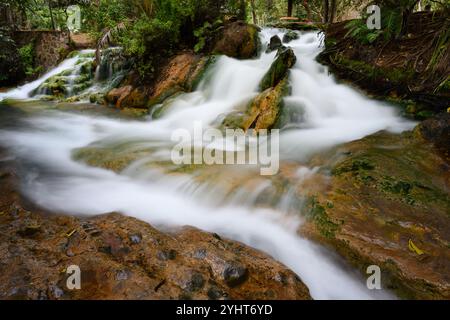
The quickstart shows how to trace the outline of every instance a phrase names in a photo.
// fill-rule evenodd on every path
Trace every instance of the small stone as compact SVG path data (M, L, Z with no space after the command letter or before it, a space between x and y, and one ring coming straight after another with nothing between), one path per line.
M137 234L132 234L134 235L130 235L129 240L130 238L130 241L134 244L139 244L141 241L142 240L141 235Z
M216 287L211 287L210 289L209 287L207 294L209 299L214 300L224 300L224 299L228 298L228 293L225 292Z
M176 257L176 251L174 250L162 250L164 251L159 251L157 254L158 259L164 261L170 260L174 260Z
M233 262L227 264L223 272L223 277L225 281L230 287L234 287L246 281L248 277L248 272L247 268L239 263Z
M121 270L116 273L116 280L119 281L123 281L128 279L129 277L129 272L126 270Z
M188 281L186 281L182 287L186 291L191 293L199 290L204 287L205 281L203 277L200 273L196 272L192 272Z
M55 285L50 285L49 288L50 296L57 299L61 298L64 294L64 291L62 289Z

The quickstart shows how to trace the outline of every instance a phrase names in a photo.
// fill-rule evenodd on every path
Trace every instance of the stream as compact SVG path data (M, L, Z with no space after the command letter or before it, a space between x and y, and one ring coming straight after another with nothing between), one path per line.
M394 295L388 291L367 289L366 280L360 273L346 265L335 253L298 235L298 230L304 219L301 213L302 199L297 197L295 191L320 168L307 164L311 157L340 144L361 138L381 130L399 133L412 128L414 123L402 118L394 107L382 102L369 99L351 87L337 82L324 66L314 60L322 49L321 38L317 32L303 32L298 39L289 43L298 59L290 74L291 95L285 98L285 105L299 110L300 118L280 133L280 166L288 165L294 167L290 182L281 192L277 191L276 178L261 176L258 166L225 165L221 166L201 166L192 170L182 170L171 162L171 151L174 145L171 136L176 129L194 130L194 123L200 121L204 127L214 127L218 118L258 95L258 84L274 60L276 52L263 53L255 60L238 60L221 56L209 70L195 92L180 95L168 102L169 106L159 119L132 120L92 113L69 112L44 107L19 119L0 120L0 144L6 146L20 167L23 193L36 204L52 211L76 215L93 215L117 211L140 219L159 227L190 225L238 241L267 253L294 271L308 287L313 299L395 299ZM75 160L74 153L87 146L122 156L133 155L124 169L117 172L89 165L82 161ZM65 61L40 79L0 95L0 108L2 99L15 99L14 104L26 106L32 100L30 96L45 80L63 71L73 69L81 56L76 56ZM263 44L267 44L274 34L283 35L283 30L264 28L260 35ZM1 111L2 117L8 111Z

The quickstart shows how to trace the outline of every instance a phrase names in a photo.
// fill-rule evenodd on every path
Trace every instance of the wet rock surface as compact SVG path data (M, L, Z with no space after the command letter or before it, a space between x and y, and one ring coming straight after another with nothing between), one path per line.
M273 88L269 88L260 94L250 102L245 112L235 112L228 115L223 122L223 126L229 128L239 128L245 131L251 128L257 130L272 128L276 122L283 106L283 98L287 93L289 89L287 83L287 79L284 79Z
M259 86L261 91L267 90L268 88L272 88L277 86L283 79L287 77L289 69L293 67L296 62L296 57L292 48L280 47L275 60L272 64L269 70L265 75L261 81Z
M233 241L189 227L162 232L139 220L114 213L87 218L48 214L25 202L15 190L16 175L14 167L2 162L0 168L0 264L2 272L0 276L0 299L310 299L308 289L294 273L265 254ZM81 272L81 290L69 290L66 285L69 275L66 271L70 265L79 265Z
M309 222L302 228L302 233L332 247L364 273L369 265L378 265L382 272L382 286L395 290L400 297L426 299L450 299L450 176L449 163L431 143L427 141L426 136L441 136L438 129L432 134L428 131L433 125L429 122L418 126L416 130L398 135L385 132L381 132L357 141L345 144L319 159L313 160L316 164L325 162L332 176L326 190L311 197L308 216Z

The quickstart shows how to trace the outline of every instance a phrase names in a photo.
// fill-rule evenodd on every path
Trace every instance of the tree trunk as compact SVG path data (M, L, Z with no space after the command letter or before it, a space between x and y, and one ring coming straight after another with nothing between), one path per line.
M288 17L292 17L293 11L293 4L294 0L288 0L288 11L287 15Z
M257 25L257 16L256 11L255 4L254 0L250 0L251 7L252 13L253 24Z
M337 5L336 0L331 0L331 4L329 8L329 20L328 22L332 23L334 22L337 8Z
M53 13L52 9L51 0L48 0L48 5L51 21L53 31L54 30L56 30L55 22L54 20Z
M328 23L329 21L329 1L327 0L323 0L323 21L324 23Z
M309 21L313 21L312 20L311 10L308 3L308 0L304 0L302 3L307 13L307 18Z
M246 19L246 0L240 0L239 7L239 14L238 19L241 20L245 21Z

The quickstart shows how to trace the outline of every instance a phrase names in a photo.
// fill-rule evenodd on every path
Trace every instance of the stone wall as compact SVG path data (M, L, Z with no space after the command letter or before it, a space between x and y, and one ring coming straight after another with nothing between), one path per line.
M35 53L35 66L41 66L44 70L48 70L55 66L63 59L70 49L70 37L69 32L65 31L41 30L35 30L31 31L16 31L13 33L13 37L16 43L19 48L30 43L34 43Z

